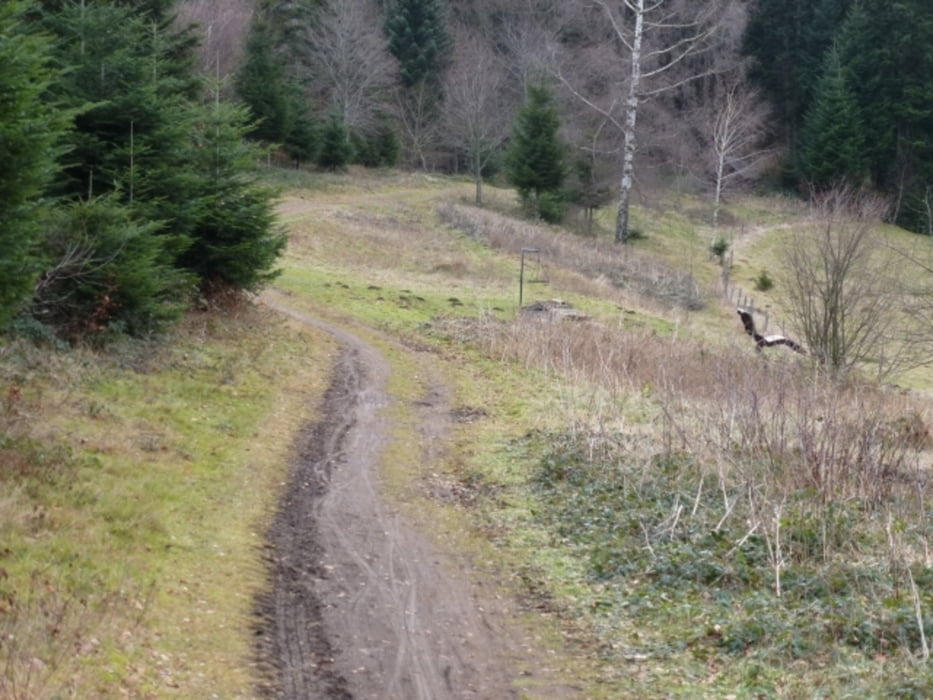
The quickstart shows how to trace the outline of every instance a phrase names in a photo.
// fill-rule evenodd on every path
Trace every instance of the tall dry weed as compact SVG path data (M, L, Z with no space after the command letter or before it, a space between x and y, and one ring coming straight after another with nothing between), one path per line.
M542 224L524 222L487 210L448 203L438 208L438 214L444 222L490 247L518 254L522 248L537 248L544 258L564 269L578 273L587 279L606 282L615 287L648 299L653 299L666 306L697 310L702 308L707 304L693 275L675 269L654 257L646 255L632 248L593 238L567 235Z
M634 429L632 413L639 413L653 435L652 453L689 453L730 484L755 484L760 493L774 502L793 494L808 493L820 503L854 501L876 505L910 502L919 482L925 486L927 475L921 467L930 445L928 408L919 400L852 376L839 378L797 357L755 355L736 347L713 348L644 331L633 331L594 322L567 322L523 318L510 322L487 320L474 329L474 340L488 356L550 373L575 389L564 394L577 405L566 407L574 430L584 426L606 431L605 439L617 439L611 431Z

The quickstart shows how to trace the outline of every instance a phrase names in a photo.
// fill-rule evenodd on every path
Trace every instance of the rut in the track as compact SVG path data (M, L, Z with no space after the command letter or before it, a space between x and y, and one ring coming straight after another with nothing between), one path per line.
M302 434L290 480L281 498L275 519L268 534L271 589L258 597L257 608L260 623L257 629L260 661L268 669L262 693L290 700L313 698L352 699L345 678L330 669L334 652L324 627L323 604L316 591L315 583L327 575L320 564L324 551L318 540L318 509L331 479L335 462L342 450L342 445L355 419L354 404L359 391L360 371L355 353L346 350L336 364L331 384L324 398L326 415Z
M447 549L409 523L414 517L424 529L432 526L425 518L389 505L384 495L379 469L391 459L403 459L387 448L405 439L407 460L413 451L420 463L412 473L430 473L447 452L453 421L448 389L428 356L416 357L408 384L424 387L425 397L404 407L387 389L392 366L376 347L346 330L266 299L270 307L332 335L341 346L330 387L318 412L322 418L302 435L296 460L269 535L269 591L257 601L259 659L268 671L263 694L291 700L315 698L369 700L505 700L518 697L519 682L526 696L550 699L576 697L576 689L555 681L540 651L522 628L508 622L515 602L502 595L495 582L478 576L467 555Z
M323 418L305 432L269 536L270 590L259 599L257 633L260 661L268 670L264 694L291 700L314 698L405 700L505 699L518 697L514 681L521 676L526 684L537 676L541 666L528 658L530 644L518 629L502 624L508 615L507 601L497 595L494 585L472 580L469 562L455 552L439 551L429 538L409 526L406 516L384 500L379 472L389 447L401 434L416 442L424 467L443 452L452 411L424 361L419 366L420 379L433 387L423 401L415 402L418 426L401 429L391 408L399 402L386 391L391 368L385 357L372 345L341 328L268 301L271 307L331 334L342 345L332 382L318 413ZM548 697L567 697L563 692L549 692Z

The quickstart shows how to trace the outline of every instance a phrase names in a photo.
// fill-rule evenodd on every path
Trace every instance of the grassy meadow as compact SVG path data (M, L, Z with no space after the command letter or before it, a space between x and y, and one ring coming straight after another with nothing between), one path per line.
M391 392L413 404L438 380L451 389L455 430L437 464L422 465L408 445L416 430L411 414L398 416L402 432L384 458L387 491L415 522L428 523L441 546L462 551L482 579L494 581L520 602L514 616L534 633L549 663L587 698L719 697L929 697L933 691L928 649L933 631L933 575L929 547L930 406L924 393L894 390L854 375L836 379L793 353L756 354L720 284L721 268L709 257L710 213L702 199L662 194L642 200L633 217L641 237L623 249L610 243L611 212L602 212L596 236L524 220L513 192L487 187L484 207L472 205L472 183L422 174L352 172L344 175L276 174L286 191L279 210L291 237L280 276L264 297L350 328L380 346L394 367ZM194 314L169 338L124 343L107 351L47 349L12 340L0 347L0 696L15 698L113 696L249 697L251 693L250 601L262 579L262 532L282 483L294 434L311 419L336 347L326 336L280 318L260 301ZM749 198L732 203L720 221L735 250L731 280L752 294L754 278L765 269L777 284L754 299L778 324L784 308L776 253L782 236L804 213L787 199ZM524 302L563 299L587 317L573 322L517 312L519 261L523 247L540 251L528 263Z

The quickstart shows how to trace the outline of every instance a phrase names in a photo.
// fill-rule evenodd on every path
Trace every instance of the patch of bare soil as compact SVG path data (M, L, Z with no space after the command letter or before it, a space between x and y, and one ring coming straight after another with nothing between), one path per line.
M320 413L324 418L303 433L292 473L269 534L270 589L257 600L257 646L267 677L261 689L263 695L289 699L330 698L431 699L518 697L515 680L531 680L543 672L524 633L506 624L507 603L471 581L466 565L455 553L439 551L428 538L411 528L381 496L377 464L392 431L386 408L394 399L385 392L390 366L376 349L349 332L280 306L278 310L333 334L343 347ZM420 428L432 451L453 419L444 388L436 385L418 405ZM574 690L552 684L542 693L548 697L570 697Z

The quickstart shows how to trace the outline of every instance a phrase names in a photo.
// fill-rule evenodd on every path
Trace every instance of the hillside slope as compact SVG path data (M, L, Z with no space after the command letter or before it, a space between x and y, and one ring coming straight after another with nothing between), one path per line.
M932 575L926 553L930 407L921 397L883 390L856 379L834 383L793 353L756 355L730 305L717 299L718 266L706 256L709 236L699 205L681 197L649 203L635 212L647 237L628 248L523 221L512 193L491 188L485 208L471 206L472 185L458 180L387 172L315 175L280 173L288 188L279 210L291 236L281 276L263 298L351 333L379 352L392 370L384 379L390 402L377 411L388 433L375 486L390 522L408 526L493 607L495 623L518 635L492 676L524 697L718 697L750 693L774 696L929 694L933 681L924 663ZM269 679L268 659L255 649L256 606L271 589L265 538L309 428L327 417L318 410L342 354L334 338L260 302L196 312L171 340L126 344L107 351L40 349L18 341L0 347L0 458L3 462L0 547L0 693L14 697L136 695L253 697ZM517 309L522 247L539 250L526 256L525 304L559 298L575 307L577 322ZM781 231L762 201L749 203L747 225ZM331 640L360 654L350 638Z

